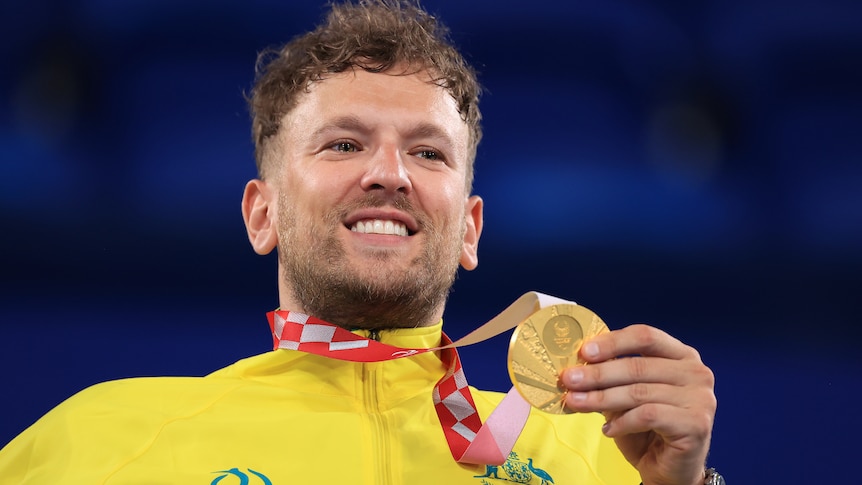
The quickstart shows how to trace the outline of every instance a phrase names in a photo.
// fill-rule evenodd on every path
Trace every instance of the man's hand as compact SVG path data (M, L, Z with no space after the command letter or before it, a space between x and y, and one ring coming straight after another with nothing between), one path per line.
M613 438L626 459L637 468L645 485L694 485L703 483L703 474L716 408L713 372L703 364L697 351L658 329L644 325L633 325L627 328L599 335L585 342L579 354L589 364L568 369L562 373L562 384L570 390L566 397L566 407L577 412L602 412L607 420L603 430L606 435Z

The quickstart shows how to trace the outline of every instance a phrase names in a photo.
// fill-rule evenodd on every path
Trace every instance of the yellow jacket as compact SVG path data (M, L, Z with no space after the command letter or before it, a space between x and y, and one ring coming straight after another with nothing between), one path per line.
M627 463L611 441L599 431L604 418L598 415L555 416L534 410L508 461L501 466L463 465L453 461L433 406L430 390L446 370L433 352L382 363L351 363L289 350L279 350L245 359L203 378L181 377L136 378L103 383L80 392L49 412L0 451L0 485L38 484L187 485L388 484L491 484L528 483L636 485L640 481L635 470ZM426 348L439 344L441 326L383 332L383 342L401 347ZM503 397L501 393L472 390L481 417L485 419Z

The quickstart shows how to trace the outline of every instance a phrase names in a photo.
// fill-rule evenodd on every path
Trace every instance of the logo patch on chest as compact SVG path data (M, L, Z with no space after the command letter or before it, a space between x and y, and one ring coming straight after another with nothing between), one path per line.
M486 465L485 474L474 476L474 478L480 478L482 485L491 485L500 481L528 484L534 484L545 485L554 484L554 480L549 473L542 469L534 466L532 458L527 458L527 461L523 461L518 457L517 453L513 451L509 455L505 463L501 465Z

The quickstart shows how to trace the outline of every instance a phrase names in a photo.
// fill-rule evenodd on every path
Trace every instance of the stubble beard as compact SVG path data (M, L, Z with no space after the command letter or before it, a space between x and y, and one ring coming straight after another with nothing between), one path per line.
M350 329L362 328L367 329L407 328L434 324L435 314L443 307L456 276L465 227L463 223L457 224L458 234L447 234L414 208L406 197L400 196L392 201L386 201L371 193L359 200L332 210L324 219L308 227L300 227L289 200L279 200L279 244L278 253L283 279L302 311L328 322ZM378 264L365 264L360 269L349 262L344 248L336 235L344 216L351 211L365 207L378 207L386 204L410 214L417 220L424 242L421 253L405 268L388 264L396 255L384 248L370 255Z

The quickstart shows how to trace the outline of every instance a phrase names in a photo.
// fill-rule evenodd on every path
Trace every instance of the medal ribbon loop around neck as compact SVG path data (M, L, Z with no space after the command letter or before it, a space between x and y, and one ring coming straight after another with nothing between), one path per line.
M453 457L459 463L502 465L511 451L525 424L531 407L513 387L483 424L478 413L467 383L456 348L484 341L518 325L539 309L554 304L570 302L536 292L530 292L523 295L506 309L490 321L454 343L444 333L440 347L428 348L403 348L386 344L360 336L335 325L301 313L279 310L266 313L272 331L274 348L296 350L336 359L355 362L378 362L408 357L429 352L439 351L447 372L433 387L432 396L436 412Z

